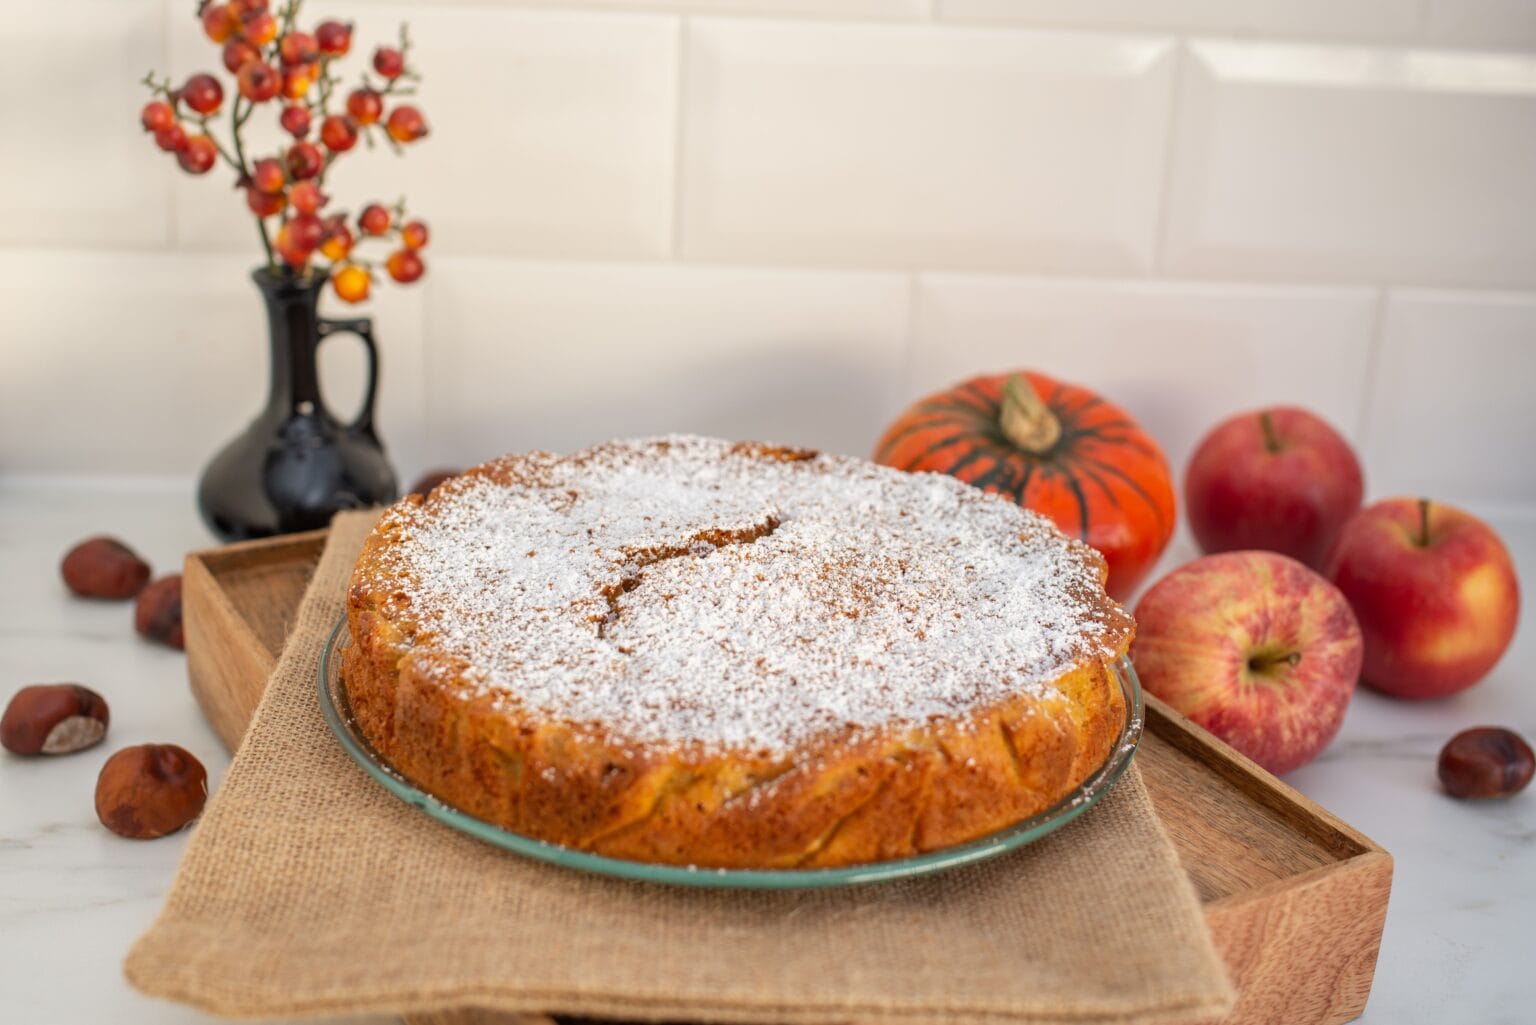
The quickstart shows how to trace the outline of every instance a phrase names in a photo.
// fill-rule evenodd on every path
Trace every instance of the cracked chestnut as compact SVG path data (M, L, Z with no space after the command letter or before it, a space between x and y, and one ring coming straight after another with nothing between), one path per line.
M136 631L146 638L179 649L184 649L184 640L182 616L182 577L178 573L158 579L147 586L139 593L136 604L134 624Z
M181 747L174 745L147 744L128 747L114 753L103 766L96 785L95 806L100 822L115 834L133 839L154 839L182 829L201 815L207 796L207 773L198 759Z
M67 587L77 596L107 600L123 600L138 594L148 581L151 574L150 566L131 549L115 538L99 536L81 542L68 551L61 562L61 574Z
M100 695L76 683L26 685L13 696L0 719L0 745L18 755L51 755L72 753L89 747L101 741L106 732L110 717L108 705Z
M1465 799L1481 799L1513 796L1525 788L1536 773L1536 758L1530 746L1519 734L1501 727L1476 727L1457 734L1442 749L1438 764L1439 777L1446 792L1453 797Z

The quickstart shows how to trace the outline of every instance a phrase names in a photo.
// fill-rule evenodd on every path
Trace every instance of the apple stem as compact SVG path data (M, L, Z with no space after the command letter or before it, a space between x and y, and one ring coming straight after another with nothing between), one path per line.
M1418 502L1419 508L1419 523L1420 531L1418 541L1420 547L1428 547L1430 543L1430 500L1426 498L1420 498Z
M1012 374L1004 383L999 418L1001 431L1010 443L1028 452L1039 455L1051 449L1061 436L1061 422L1041 399L1030 381L1022 374Z
M1301 662L1302 654L1299 650L1287 653L1264 656L1255 656L1249 659L1249 670L1256 672L1262 672L1283 663L1295 667Z
M1272 454L1281 452L1282 446L1277 435L1269 411L1264 411L1259 414L1260 425L1264 438L1266 450Z

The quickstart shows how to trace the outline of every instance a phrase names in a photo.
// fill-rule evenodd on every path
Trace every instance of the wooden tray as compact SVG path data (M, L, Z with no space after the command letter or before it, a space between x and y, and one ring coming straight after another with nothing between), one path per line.
M1393 860L1382 848L1149 695L1146 729L1136 757L1158 813L1201 900L1212 935L1241 997L1226 1025L1334 1025L1359 1016L1369 995L1390 891ZM231 750L238 745L281 650L326 535L320 531L190 553L186 559L183 596L187 661L192 690L209 722ZM470 1011L411 1017L408 1025L505 1025L518 1017Z

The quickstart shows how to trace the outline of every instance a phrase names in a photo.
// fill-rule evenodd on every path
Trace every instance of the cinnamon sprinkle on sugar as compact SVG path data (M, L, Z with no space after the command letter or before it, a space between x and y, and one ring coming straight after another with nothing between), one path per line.
M684 436L603 444L566 457L537 453L503 457L442 485L422 502L404 501L387 512L378 527L393 537L366 583L393 595L414 653L432 652L417 665L471 667L460 676L477 695L536 719L560 720L637 745L666 744L778 754L833 731L867 730L964 717L1026 689L1036 693L1083 660L1112 658L1129 628L1129 617L1102 593L1099 556L1036 515L945 475L906 473L849 458Z

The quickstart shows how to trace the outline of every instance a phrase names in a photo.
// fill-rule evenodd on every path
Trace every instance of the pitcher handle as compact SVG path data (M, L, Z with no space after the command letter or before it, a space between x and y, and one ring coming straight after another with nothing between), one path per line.
M374 407L378 375L378 352L373 334L371 318L338 319L318 318L318 333L322 341L336 333L349 333L357 336L364 344L367 355L367 379L364 397L357 417L346 426L346 430L373 435Z

